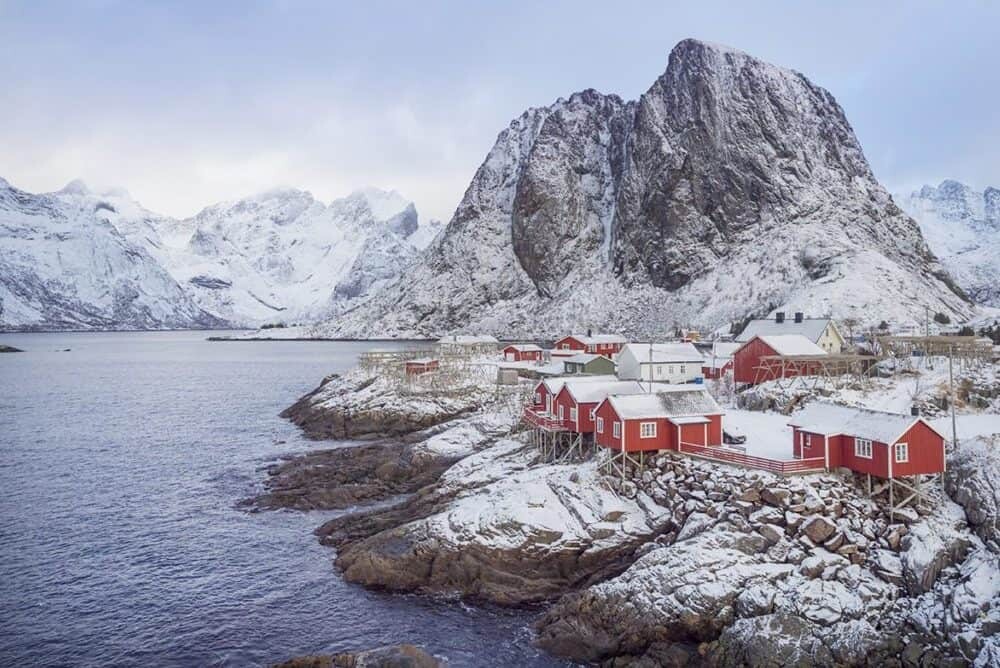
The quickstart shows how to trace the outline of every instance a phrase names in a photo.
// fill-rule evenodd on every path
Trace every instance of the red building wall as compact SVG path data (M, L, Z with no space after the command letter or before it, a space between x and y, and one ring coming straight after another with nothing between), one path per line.
M867 473L884 478L888 477L888 461L886 444L873 441L872 446L872 459L855 456L855 438L851 436L840 436L840 444L841 466L845 467L860 473Z
M542 351L538 350L522 351L512 345L504 348L503 353L504 358L507 359L508 355L512 355L514 361L538 361L542 359Z
M735 382L743 384L752 384L758 379L758 367L762 357L776 354L773 349L758 338L754 338L735 352L733 364Z
M605 401L599 405L595 417L602 418L604 422L604 432L597 432L595 427L595 442L602 446L617 450L621 450L621 439L613 437L613 424L620 419L611 406L610 402Z
M892 468L894 477L924 474L933 474L943 472L945 468L944 443L944 438L923 422L916 422L897 442L908 443L908 462L897 462L893 459ZM891 457L895 455L894 448L890 448Z
M586 346L580 341L572 336L566 336L555 342L554 348L557 350L563 350L567 345L569 350L585 352Z

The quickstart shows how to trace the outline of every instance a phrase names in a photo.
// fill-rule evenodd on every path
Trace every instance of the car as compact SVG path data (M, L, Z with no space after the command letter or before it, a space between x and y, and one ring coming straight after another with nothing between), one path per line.
M740 445L745 443L747 439L746 435L744 434L737 428L731 426L723 431L723 443L730 445Z

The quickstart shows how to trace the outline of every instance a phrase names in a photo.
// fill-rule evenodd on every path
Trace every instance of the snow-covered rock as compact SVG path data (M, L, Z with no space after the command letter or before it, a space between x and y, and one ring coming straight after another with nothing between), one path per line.
M916 191L895 196L901 207L918 222L928 244L960 286L977 302L993 306L1000 306L1000 190L991 186L979 191L955 180L944 180L937 186L926 185Z
M97 194L90 191L81 181L75 181L55 193L31 194L0 181L0 329L151 329L217 327L226 323L201 308L135 236L150 234L163 219L137 206L122 193ZM134 233L125 234L114 222L125 215L134 223Z
M732 49L686 39L673 49L666 71L637 102L587 90L525 112L502 131L470 184L454 216L423 259L371 301L320 328L331 335L368 335L374 331L427 336L461 328L517 336L547 335L589 327L650 336L684 323L712 327L777 307L820 315L855 316L865 323L921 321L925 308L966 318L972 308L927 247L916 223L899 209L873 175L844 113L831 95L796 72L775 67Z

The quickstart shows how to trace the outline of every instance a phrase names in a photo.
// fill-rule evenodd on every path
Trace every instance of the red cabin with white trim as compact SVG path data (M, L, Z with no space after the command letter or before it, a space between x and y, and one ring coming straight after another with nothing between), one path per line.
M733 355L733 365L735 382L739 384L754 384L780 378L808 375L813 375L818 372L818 365L795 361L796 357L824 356L828 353L803 335L768 335L754 337L737 349ZM767 358L784 357L788 359L789 363Z
M591 434L595 431L594 412L599 404L609 396L646 393L645 387L636 381L613 381L599 382L570 380L566 382L555 398L554 403L556 416L567 422L569 430L579 433Z
M829 469L840 467L886 479L918 475L943 473L945 469L945 439L924 418L848 407L822 402L814 402L794 415L790 424L793 428L793 452L796 458L823 457Z
M705 390L677 387L652 393L621 396L610 396L599 405L595 412L595 442L612 450L627 452L677 450L680 443L704 446L722 446L722 409Z
M503 354L505 361L511 362L532 361L541 361L543 358L543 351L539 346L532 344L510 344L503 348Z
M553 356L566 356L575 354L579 352L602 355L611 358L619 352L626 343L625 337L618 335L599 335L568 335L556 341L552 352Z

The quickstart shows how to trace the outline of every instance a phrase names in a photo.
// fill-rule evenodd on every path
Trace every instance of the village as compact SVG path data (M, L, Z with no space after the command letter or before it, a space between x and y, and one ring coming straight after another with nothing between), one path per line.
M922 387L914 365L954 365L964 370L992 366L1000 355L1000 348L988 338L950 333L864 335L851 339L833 319L777 312L772 318L750 320L738 335L703 342L698 331L678 331L679 336L656 342L636 342L615 334L566 334L547 347L531 342L502 343L492 336L451 334L417 357L406 357L401 367L410 386L441 389L461 382L473 358L482 380L495 372L497 386L520 387L513 395L523 401L516 422L544 462L562 463L596 458L600 472L623 481L643 473L650 458L667 452L785 476L838 471L862 477L867 494L883 494L891 517L923 502L930 485L943 485L947 449L957 438L955 388ZM913 376L908 405L875 410L861 401L839 403L823 397L838 389L863 387L885 375ZM762 387L799 393L775 410L763 410L751 400ZM363 367L380 359L399 370L400 355L374 352L361 357ZM925 395L939 392L930 403Z

